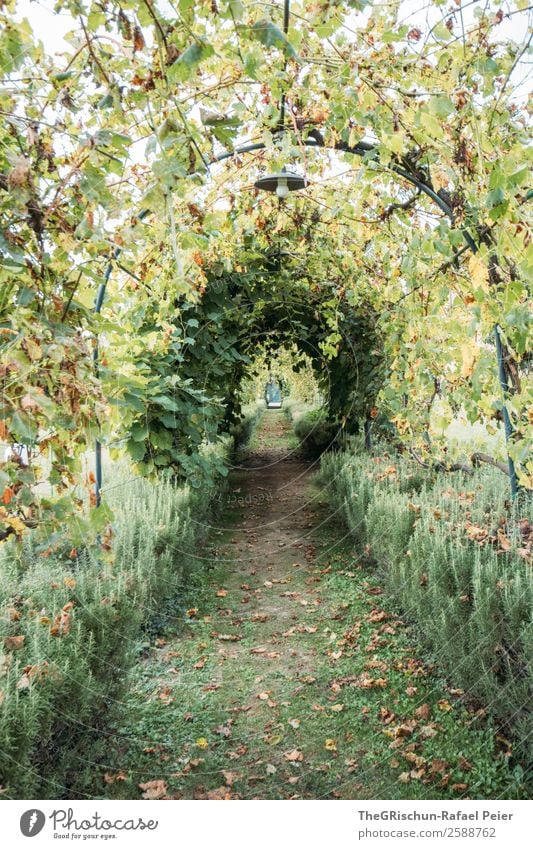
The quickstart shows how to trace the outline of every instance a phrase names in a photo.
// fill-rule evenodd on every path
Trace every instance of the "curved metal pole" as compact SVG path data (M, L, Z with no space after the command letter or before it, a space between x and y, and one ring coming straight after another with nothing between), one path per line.
M513 427L505 401L511 394L505 370L499 328L495 324L494 331L499 381L503 396L502 415L504 423L505 438L507 444L511 441L513 433ZM453 209L435 192L433 188L413 175L400 164L392 163L389 168L403 178L410 182L418 189L432 200L445 214L453 224ZM372 152L378 159L379 153L376 145L362 140L352 147L342 141L335 145L329 146L319 139L315 137L305 139L304 144L311 148L326 148L363 157ZM265 143L259 142L240 147L232 151L218 155L214 161L219 162L239 154L257 151L265 148ZM518 481L513 460L507 450L507 457L512 498L516 497L518 490ZM473 253L478 253L478 247L474 239L467 229L463 229L462 233L466 243ZM527 195L533 195L533 189Z
M494 333L497 356L499 380L504 400L502 412L506 440L507 444L512 438L513 430L505 399L509 397L510 391L505 371L499 327L495 324ZM400 164L393 163L390 167L394 172L411 183L430 198L446 215L453 223L453 210L431 187L413 175ZM352 147L343 142L330 146L316 138L306 138L303 143L310 148L326 148L363 157L369 153L373 153L379 158L377 146L368 142L361 141ZM226 151L213 158L211 164L215 164L238 155L266 149L266 145L262 141L241 146L231 151ZM100 313L107 286L112 269L113 260L117 259L121 252L121 247L116 247L106 269L103 283L99 286L94 309L95 313ZM102 469L101 442L96 439L95 448L95 493L97 506L101 504ZM516 496L518 489L516 471L513 460L508 453L508 463L512 497ZM468 230L462 229L463 237L473 253L477 253L478 247ZM97 339L93 355L96 375L99 371L99 348ZM139 220L143 219L151 212L148 208L139 214Z

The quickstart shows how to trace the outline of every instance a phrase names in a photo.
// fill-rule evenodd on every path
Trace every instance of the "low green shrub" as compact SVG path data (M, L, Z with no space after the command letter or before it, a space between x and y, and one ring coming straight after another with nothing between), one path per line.
M499 472L487 469L477 470L474 475L437 473L419 469L408 458L383 451L377 456L365 453L355 440L347 452L327 455L321 461L320 484L356 539L358 556L365 546L403 610L418 628L420 635L454 686L465 691L468 698L482 702L508 733L513 733L522 757L531 758L531 708L533 692L533 575L524 546L524 533L530 525L517 511L509 508L507 487Z
M251 404L244 408L242 416L240 420L231 426L229 433L233 441L234 448L237 449L247 444L253 432L260 422L266 408L264 402Z
M205 532L211 500L202 489L190 489L164 479L153 482L122 473L112 482L108 498L114 513L112 532L104 532L99 547L64 552L60 540L45 549L36 547L31 536L22 543L5 543L0 550L0 783L6 798L57 798L68 795L69 773L76 768L76 755L94 728L104 725L110 701L119 698L129 671L142 643L142 627L146 628L167 599L173 599L174 616L184 616L178 602L191 568L199 568L195 548ZM210 451L221 451L220 447L206 450L207 461Z
M333 447L337 444L341 433L341 427L339 423L333 420L329 419L323 409L316 409L307 412L295 419L294 426L294 431L303 449L309 453L316 456Z
M299 418L315 409L304 402L300 400L289 397L284 400L282 410L285 416L290 423L294 425Z

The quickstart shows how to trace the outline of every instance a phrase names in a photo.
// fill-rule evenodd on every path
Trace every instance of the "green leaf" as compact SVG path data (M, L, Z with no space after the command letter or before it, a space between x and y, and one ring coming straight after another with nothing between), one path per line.
M143 441L147 438L149 433L147 423L135 423L131 429L131 436L134 441L137 442Z
M282 50L289 57L297 58L297 54L293 47L289 42L283 32L268 19L262 19L254 24L251 30L252 37L259 41L267 48L276 47Z
M29 416L22 412L15 412L11 421L10 431L16 438L17 443L31 444L35 441L37 434L37 429Z
M420 123L427 132L434 138L439 139L443 137L443 131L441 123L435 116L426 111L421 111L419 114Z
M113 521L114 515L110 507L104 502L97 507L93 508L90 512L90 523L94 531L99 532L103 530L109 523Z
M134 440L129 440L127 444L127 449L130 455L134 461L138 461L142 460L146 452L146 447L145 442L138 442Z
M451 99L445 96L432 97L429 103L430 111L441 118L445 118L455 111L455 107Z
M214 55L214 49L207 41L198 41L189 46L171 66L166 73L170 82L183 81L189 78L199 64Z
M17 293L17 303L21 306L26 306L31 303L34 299L36 294L35 290L28 287L22 286Z

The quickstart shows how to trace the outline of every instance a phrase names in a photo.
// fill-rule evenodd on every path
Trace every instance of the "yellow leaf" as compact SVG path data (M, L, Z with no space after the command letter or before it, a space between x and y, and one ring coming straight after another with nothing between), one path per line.
M338 750L337 747L337 740L333 738L329 738L325 740L324 747L326 750L335 752Z
M17 517L11 517L6 520L6 524L13 529L18 536L21 536L26 529L26 526L22 520Z
M480 288L487 293L489 289L488 272L487 266L484 261L478 253L471 255L468 261L468 267L473 285L474 288Z
M477 349L470 343L465 343L461 345L462 364L461 369L461 377L466 378L470 377L473 373L477 354Z
M201 749L207 749L209 745L207 739L203 737L201 737L196 740L196 746Z

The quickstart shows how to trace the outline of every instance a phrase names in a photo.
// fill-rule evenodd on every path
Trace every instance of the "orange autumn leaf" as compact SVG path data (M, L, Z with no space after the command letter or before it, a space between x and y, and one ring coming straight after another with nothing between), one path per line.
M2 495L2 499L1 499L4 505L8 505L11 501L13 497L14 493L13 489L11 488L12 487L6 486L4 490Z

